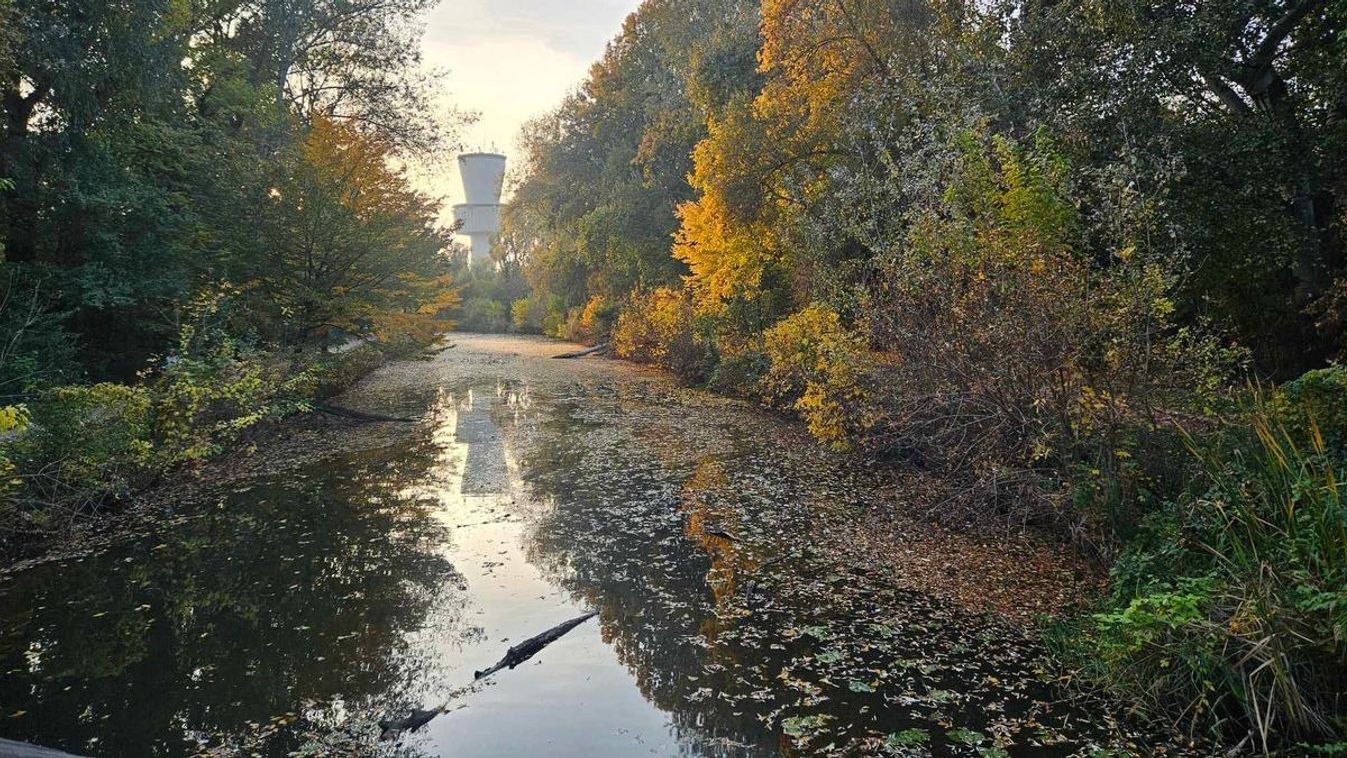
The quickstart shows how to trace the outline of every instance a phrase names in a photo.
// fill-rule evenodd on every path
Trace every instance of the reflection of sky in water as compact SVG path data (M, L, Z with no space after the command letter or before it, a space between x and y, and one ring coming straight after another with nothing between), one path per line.
M102 755L185 755L194 736L229 739L277 756L304 745L304 734L343 727L373 750L374 719L449 702L449 710L405 742L411 754L593 756L811 754L831 745L854 754L875 754L889 735L922 730L938 755L978 755L999 730L1015 738L1015 756L1064 755L1108 734L1073 710L1037 703L1056 696L1033 671L1039 653L1032 645L919 595L897 591L870 575L841 568L811 550L811 534L866 503L874 486L858 471L807 443L797 430L745 407L681 390L615 364L584 364L571 374L493 355L468 381L449 377L428 393L424 379L375 405L431 409L408 439L380 450L344 454L206 497L182 511L199 515L87 559L33 569L0 586L0 717L0 735ZM506 648L593 607L602 613L521 666L472 685L472 672L495 663ZM947 736L957 727L979 732L984 742L961 745Z
M511 494L510 470L515 468L496 419L518 421L531 407L526 390L478 385L463 392L442 394L435 435L445 445L432 480L443 483L436 518L455 527L447 552L472 588L472 620L484 629L483 642L465 651L454 651L453 680L463 683L499 659L506 648L587 610L530 565L520 549L524 539L523 509ZM622 756L643 754L666 755L677 753L665 716L644 699L593 622L579 627L518 669L499 672L486 684L456 698L450 710L409 741L433 754L456 755ZM438 703L431 692L426 705Z

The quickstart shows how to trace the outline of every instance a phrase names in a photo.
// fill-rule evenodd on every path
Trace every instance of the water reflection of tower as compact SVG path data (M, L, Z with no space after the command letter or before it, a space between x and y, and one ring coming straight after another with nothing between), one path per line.
M494 236L500 232L501 196L506 163L506 156L494 153L464 153L457 158L465 196L465 203L453 206L454 219L459 223L458 233L470 238L470 262L475 265L489 259Z

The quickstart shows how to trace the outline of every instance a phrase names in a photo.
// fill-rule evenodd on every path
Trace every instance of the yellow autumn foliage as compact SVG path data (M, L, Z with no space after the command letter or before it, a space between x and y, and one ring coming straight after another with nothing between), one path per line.
M686 293L669 288L658 288L648 293L634 293L627 308L620 314L613 332L613 349L619 357L644 363L663 364L667 359L671 345L678 339L681 333L691 328L692 314Z
M673 255L688 265L690 273L687 279L699 312L717 312L726 300L736 296L752 299L758 294L765 268L778 255L769 218L771 206L763 203L758 166L761 161L758 149L762 144L760 125L755 122L744 103L729 108L724 119L711 119L708 127L709 135L694 150L694 171L689 180L698 192L698 199L681 204L676 211L681 225L675 237Z
M878 363L877 356L868 350L863 339L846 328L836 313L823 305L815 303L782 321L765 333L764 351L771 365L759 385L767 401L798 412L815 437L839 449L851 448L858 434L870 428L878 418L875 396L870 387L869 376Z

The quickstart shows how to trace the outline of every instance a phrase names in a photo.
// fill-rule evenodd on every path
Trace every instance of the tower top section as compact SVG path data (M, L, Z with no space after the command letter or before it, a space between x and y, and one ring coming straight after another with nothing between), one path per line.
M506 164L506 156L496 153L477 152L458 155L458 167L464 190L465 204L476 205L499 205L501 197Z

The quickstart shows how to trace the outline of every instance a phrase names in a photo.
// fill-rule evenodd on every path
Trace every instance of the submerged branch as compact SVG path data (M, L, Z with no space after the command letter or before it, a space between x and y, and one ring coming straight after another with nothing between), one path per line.
M473 684L504 668L512 669L531 658L543 649L586 621L598 615L596 610L557 625L508 649L504 657L490 668L475 672ZM453 698L471 689L470 686L451 692L450 700L435 708L427 710L414 709L405 717L380 721L381 732L380 739L384 741L396 739L404 732L418 730L438 715L447 711Z
M582 623L597 615L596 610L562 623L515 646L510 647L503 658L490 668L475 672L474 679L480 680L504 668L512 669L531 658L547 646L551 644Z
M553 356L554 359L569 359L582 357L604 351L608 349L608 343L603 343L590 348L568 352Z
M316 404L313 410L331 415L366 422L383 422L414 423L417 419L406 417L397 417L378 414L371 414L339 407L328 404Z

